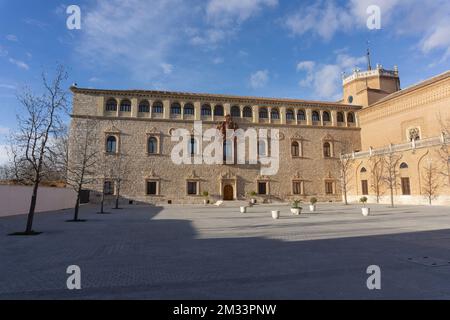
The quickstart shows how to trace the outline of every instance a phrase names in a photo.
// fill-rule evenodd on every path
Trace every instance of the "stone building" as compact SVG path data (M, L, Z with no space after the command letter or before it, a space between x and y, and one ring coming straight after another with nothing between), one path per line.
M322 201L342 201L340 159L343 153L353 159L348 188L349 199L354 202L367 193L374 202L371 166L375 155L381 158L392 151L402 156L395 174L395 195L398 201L419 203L425 200L423 189L423 164L431 161L438 165L441 178L449 162L439 162L443 156L441 151L448 139L442 133L450 104L450 71L401 91L397 67L390 71L378 66L374 70L358 71L343 79L343 100L336 102L328 102L175 92L136 90L103 90L71 87L74 96L71 128L70 157L77 158L76 146L80 144L77 128L88 119L98 122L97 133L89 146L98 150L101 164L95 172L95 182L88 186L90 190L111 195L118 192L125 199L155 203L202 203L204 192L208 192L210 201L248 199L250 193L256 193L259 200L272 201L298 199L306 200L313 196ZM261 175L261 164L174 164L170 155L177 142L171 141L174 130L184 128L195 136L194 121L202 121L203 130L227 126L244 129L279 129L279 171L274 175ZM259 141L258 156L271 155L270 141ZM441 203L446 203L449 189L444 182L437 192ZM206 147L193 139L191 152L195 155ZM383 179L381 202L388 202L386 183ZM118 163L121 174L117 175Z

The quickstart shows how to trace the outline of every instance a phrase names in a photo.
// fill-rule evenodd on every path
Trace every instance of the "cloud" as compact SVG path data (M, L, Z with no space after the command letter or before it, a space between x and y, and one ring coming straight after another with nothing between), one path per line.
M9 41L16 42L18 42L18 39L16 35L12 34L8 34L5 38Z
M0 137L1 135L5 135L5 136L9 133L10 129L8 127L0 126Z
M268 70L260 70L250 75L250 86L254 89L261 88L265 86L268 83L269 79L269 74Z
M336 62L333 64L322 64L311 61L302 61L297 64L297 71L305 73L305 77L299 81L299 86L307 88L311 88L315 96L319 98L334 100L338 100L342 94L342 72L354 67L363 66L366 60L364 56L358 57L353 57L345 53L339 53L336 57Z
M15 65L20 68L25 70L29 70L29 67L25 62L11 58L9 58L9 62Z
M1 46L0 47L0 57L3 57L8 55L8 51Z
M173 71L173 65L166 63L161 63L161 68L163 69L163 73L167 75L171 74Z
M222 57L217 57L212 60L213 64L217 64L215 65L221 64L225 61L224 60Z
M0 88L5 89L15 90L17 87L14 85L0 83Z
M41 29L46 29L44 28L48 27L48 24L39 20L28 18L23 20L21 20L25 23L34 27L37 27Z

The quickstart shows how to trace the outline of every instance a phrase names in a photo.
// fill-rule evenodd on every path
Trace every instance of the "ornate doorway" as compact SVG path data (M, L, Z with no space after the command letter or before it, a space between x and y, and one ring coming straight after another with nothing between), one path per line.
M233 187L230 185L225 185L223 192L223 200L228 201L230 201L234 199L234 194Z

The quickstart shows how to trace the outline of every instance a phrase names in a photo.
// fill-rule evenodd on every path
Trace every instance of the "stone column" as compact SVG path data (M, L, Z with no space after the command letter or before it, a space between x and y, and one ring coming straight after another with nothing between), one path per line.
M197 120L201 120L201 103L200 101L196 101L195 103L194 101L194 119Z
M132 98L131 101L131 117L137 117L138 113L138 99L136 98Z

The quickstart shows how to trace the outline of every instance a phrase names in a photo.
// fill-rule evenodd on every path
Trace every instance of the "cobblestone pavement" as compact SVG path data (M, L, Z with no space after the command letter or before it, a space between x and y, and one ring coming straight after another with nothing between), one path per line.
M34 229L44 233L30 237L7 236L12 232L24 230L26 216L0 217L0 299L22 298L53 299L122 299L291 299L338 298L374 299L381 298L450 299L450 208L440 207L402 206L394 209L372 205L373 216L362 217L359 205L319 204L317 213L304 212L301 216L291 216L288 205L260 205L249 209L248 213L240 214L237 204L227 203L225 207L206 206L126 206L121 210L110 210L111 214L98 216L96 207L83 206L80 215L87 222L75 223L64 222L72 217L71 210L36 214ZM381 290L368 290L366 285L368 265L378 265L381 269ZM78 265L81 269L81 290L68 290L66 268L70 265ZM281 209L281 217L278 221L271 218L271 209Z

